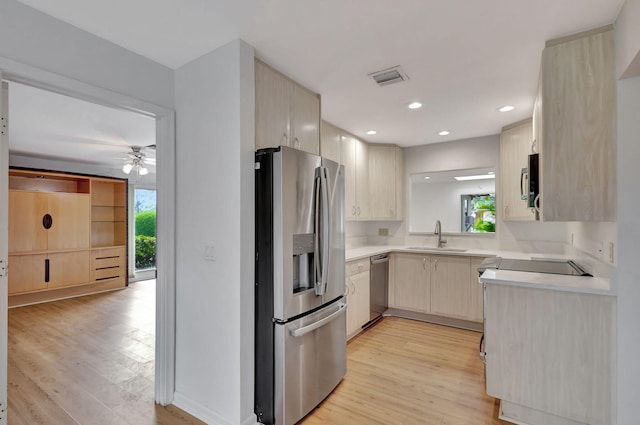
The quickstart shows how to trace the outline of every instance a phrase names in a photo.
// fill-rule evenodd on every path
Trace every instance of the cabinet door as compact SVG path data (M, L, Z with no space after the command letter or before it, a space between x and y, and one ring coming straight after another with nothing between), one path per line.
M535 215L532 209L528 208L526 200L522 200L521 194L526 193L527 187L527 180L521 181L521 173L522 169L527 167L528 163L528 156L531 152L533 132L531 119L503 130L501 134L500 141L501 177L501 192L504 220L508 221L515 220L535 220ZM527 174L524 179L528 178Z
M616 86L614 52L614 31L610 30L604 32L552 45L544 49L542 59L542 90L541 109L542 139L540 143L542 183L542 219L548 221L616 221Z
M48 250L58 250L90 248L91 224L90 218L91 212L91 201L90 196L86 194L66 193L53 193L48 195L48 211L52 218L52 227L47 231L48 239Z
M319 96L294 83L290 83L292 87L290 91L291 95L290 113L291 119L291 143L294 148L315 154L319 154L320 148L320 100Z
M40 192L17 191L9 190L9 219L8 248L10 253L14 253L38 251L47 251L47 232L42 223L43 217L47 212L48 194Z
M345 173L345 219L357 219L356 190L356 141L353 137L347 136L342 141L342 157Z
M9 295L47 289L47 284L45 281L45 261L47 257L45 254L40 254L36 255L23 255L9 256L9 265L10 271L8 274L8 291Z
M291 146L289 122L290 122L289 92L291 83L283 76L259 61L255 61L255 127L256 149L281 146Z
M347 335L354 335L365 323L369 321L370 305L370 273L368 271L356 274L347 278L347 284L349 288L349 292L347 298Z
M395 308L420 312L430 313L430 261L429 256L422 255L397 253L395 257L394 270L394 304Z
M431 258L431 314L439 315L467 320L470 316L470 309L469 302L471 297L470 288L470 257L460 256L432 255Z
M485 258L486 257L470 257L471 264L469 280L470 284L469 311L468 320L479 322L483 322L483 285L478 281L479 274L477 269Z
M355 155L356 165L355 170L356 174L355 179L356 186L355 191L355 195L357 210L357 219L365 219L370 218L369 179L369 168L368 146L365 142L355 139Z
M321 138L320 153L322 157L330 159L338 163L342 163L342 132L336 127L326 121L322 121L321 128Z
M375 219L387 219L392 220L396 218L396 162L395 147L391 146L379 146L371 145L368 149L368 164L369 194L370 216Z
M49 280L48 287L53 288L76 285L90 282L90 250L74 252L49 254Z

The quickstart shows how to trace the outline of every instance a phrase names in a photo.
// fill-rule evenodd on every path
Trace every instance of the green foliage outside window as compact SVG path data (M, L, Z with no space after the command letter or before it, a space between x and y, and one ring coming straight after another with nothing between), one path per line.
M142 269L155 267L156 261L156 236L135 236L135 245L136 249L135 262L136 269Z

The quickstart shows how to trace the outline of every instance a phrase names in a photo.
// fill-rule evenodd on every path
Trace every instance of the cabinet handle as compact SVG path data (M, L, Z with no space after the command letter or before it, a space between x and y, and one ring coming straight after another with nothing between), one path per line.
M392 208L391 207L390 212L391 216L394 216L394 209Z
M438 263L437 259L434 259L434 271L437 271L437 263Z
M53 223L52 216L49 214L45 214L43 217L42 222L43 226L45 229L49 229L51 228Z
M284 132L282 139L280 139L284 141L283 145L287 147L289 147L289 143L287 134L285 133Z
M47 284L50 280L50 261L49 259L45 259L45 281Z
M296 137L294 140L293 147L296 149L300 149L300 143L298 138Z
M540 194L539 194L535 197L534 202L534 210L539 213L540 211Z
M356 208L355 204L352 208L352 216L355 216L356 214Z
M537 139L535 139L532 141L531 148L531 153L533 154L538 153L537 150Z
M509 207L508 205L504 207L504 213L505 219L509 217L508 210L509 212Z
M426 270L426 257L423 257L423 269Z
M358 205L357 210L357 215L360 216L360 208Z

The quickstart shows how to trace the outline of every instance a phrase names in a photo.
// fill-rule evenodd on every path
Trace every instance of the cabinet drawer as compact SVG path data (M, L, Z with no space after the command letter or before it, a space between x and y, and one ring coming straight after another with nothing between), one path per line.
M346 277L355 275L355 274L367 271L370 269L370 260L367 256L367 258L346 263L345 268L345 273Z
M95 281L121 277L125 276L126 270L126 262L125 247L113 248L96 250L92 252L91 267L91 280Z

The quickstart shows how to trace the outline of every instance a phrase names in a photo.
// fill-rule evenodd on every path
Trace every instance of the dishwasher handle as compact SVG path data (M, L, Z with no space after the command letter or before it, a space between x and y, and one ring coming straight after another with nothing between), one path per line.
M383 256L371 257L371 264L380 264L389 262L389 256L385 255L381 255Z

